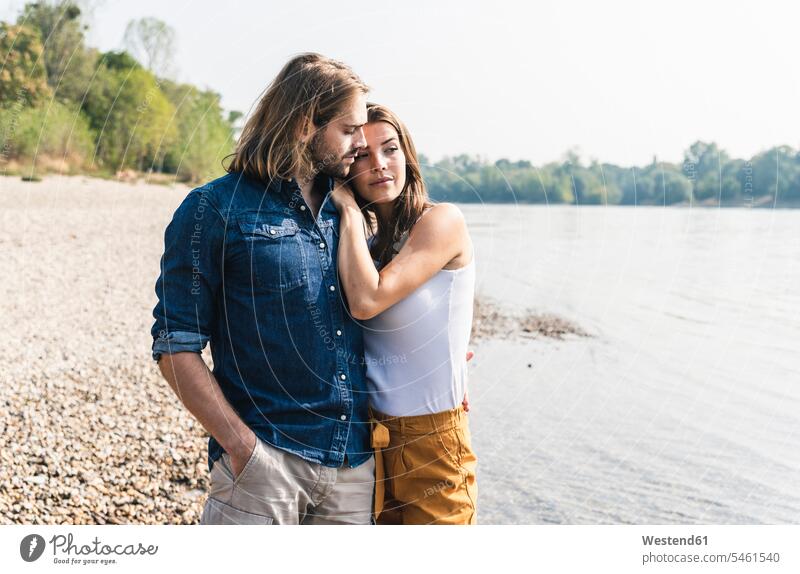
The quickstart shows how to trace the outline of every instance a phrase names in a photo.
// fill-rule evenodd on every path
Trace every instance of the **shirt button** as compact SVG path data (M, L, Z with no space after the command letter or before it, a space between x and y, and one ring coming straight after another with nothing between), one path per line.
M347 378L345 374L341 374L340 377L341 380L346 380L346 378Z
M343 420L343 421L347 419L347 416L343 414L343 415L340 416L340 419Z
M339 336L343 335L342 334L342 331L337 329L336 331L336 335Z
M330 286L330 291L335 291L335 286L333 285Z
M300 208L301 211L305 211L306 210L306 206L305 205L301 205Z
M276 234L276 230L274 229L270 229L269 233L272 235L275 235Z
M325 248L325 244L324 242L320 242L319 247L324 249Z

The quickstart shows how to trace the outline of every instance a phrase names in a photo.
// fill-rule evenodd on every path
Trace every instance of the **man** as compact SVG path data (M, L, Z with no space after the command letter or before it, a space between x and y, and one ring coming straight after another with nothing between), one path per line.
M345 178L364 139L367 87L347 66L317 54L303 54L289 61L268 88L242 132L227 175L192 191L178 208L165 233L165 247L156 292L153 356L171 387L209 433L210 490L201 521L205 524L368 524L371 520L375 464L371 449L361 330L348 313L340 289L336 265L338 213L328 198L336 178ZM210 372L199 353L210 340L214 371Z

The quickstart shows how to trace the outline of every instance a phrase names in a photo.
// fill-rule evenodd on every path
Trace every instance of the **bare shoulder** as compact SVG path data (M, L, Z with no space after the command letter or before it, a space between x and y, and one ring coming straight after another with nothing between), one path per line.
M472 245L467 226L463 213L457 205L450 203L438 203L424 213L412 230L411 234L418 245L426 245L443 254L446 258L443 263L443 269L457 269L467 264L472 258Z
M439 235L456 233L466 230L466 224L464 216L459 207L452 203L438 203L425 212L414 227L414 231L427 234L432 233Z

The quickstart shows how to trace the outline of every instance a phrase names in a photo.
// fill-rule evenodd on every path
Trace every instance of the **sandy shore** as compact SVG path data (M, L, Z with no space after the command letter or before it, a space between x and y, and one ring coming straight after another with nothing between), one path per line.
M181 405L149 359L151 316L164 227L189 188L123 183L80 177L49 177L40 183L26 183L11 177L0 179L0 267L6 271L0 286L0 308L5 327L0 336L0 523L53 524L120 523L175 524L198 522L207 487L206 432ZM495 305L487 303L476 306L475 338L580 334L580 328L553 316L507 316Z

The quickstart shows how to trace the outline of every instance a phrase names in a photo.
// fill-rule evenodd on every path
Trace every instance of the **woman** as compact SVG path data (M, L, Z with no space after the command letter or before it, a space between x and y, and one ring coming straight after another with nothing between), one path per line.
M382 455L386 476L383 482L377 468L376 511L379 523L427 524L476 524L476 457L472 451L466 411L467 347L471 328L475 274L472 245L462 213L454 204L430 202L420 172L415 147L401 121L389 109L373 104L368 106L368 122L364 127L367 146L358 153L350 171L350 188L338 187L331 196L341 215L338 269L352 315L364 326L366 371L377 437L388 429L388 445L376 453L377 464ZM381 482L386 493L382 511Z

